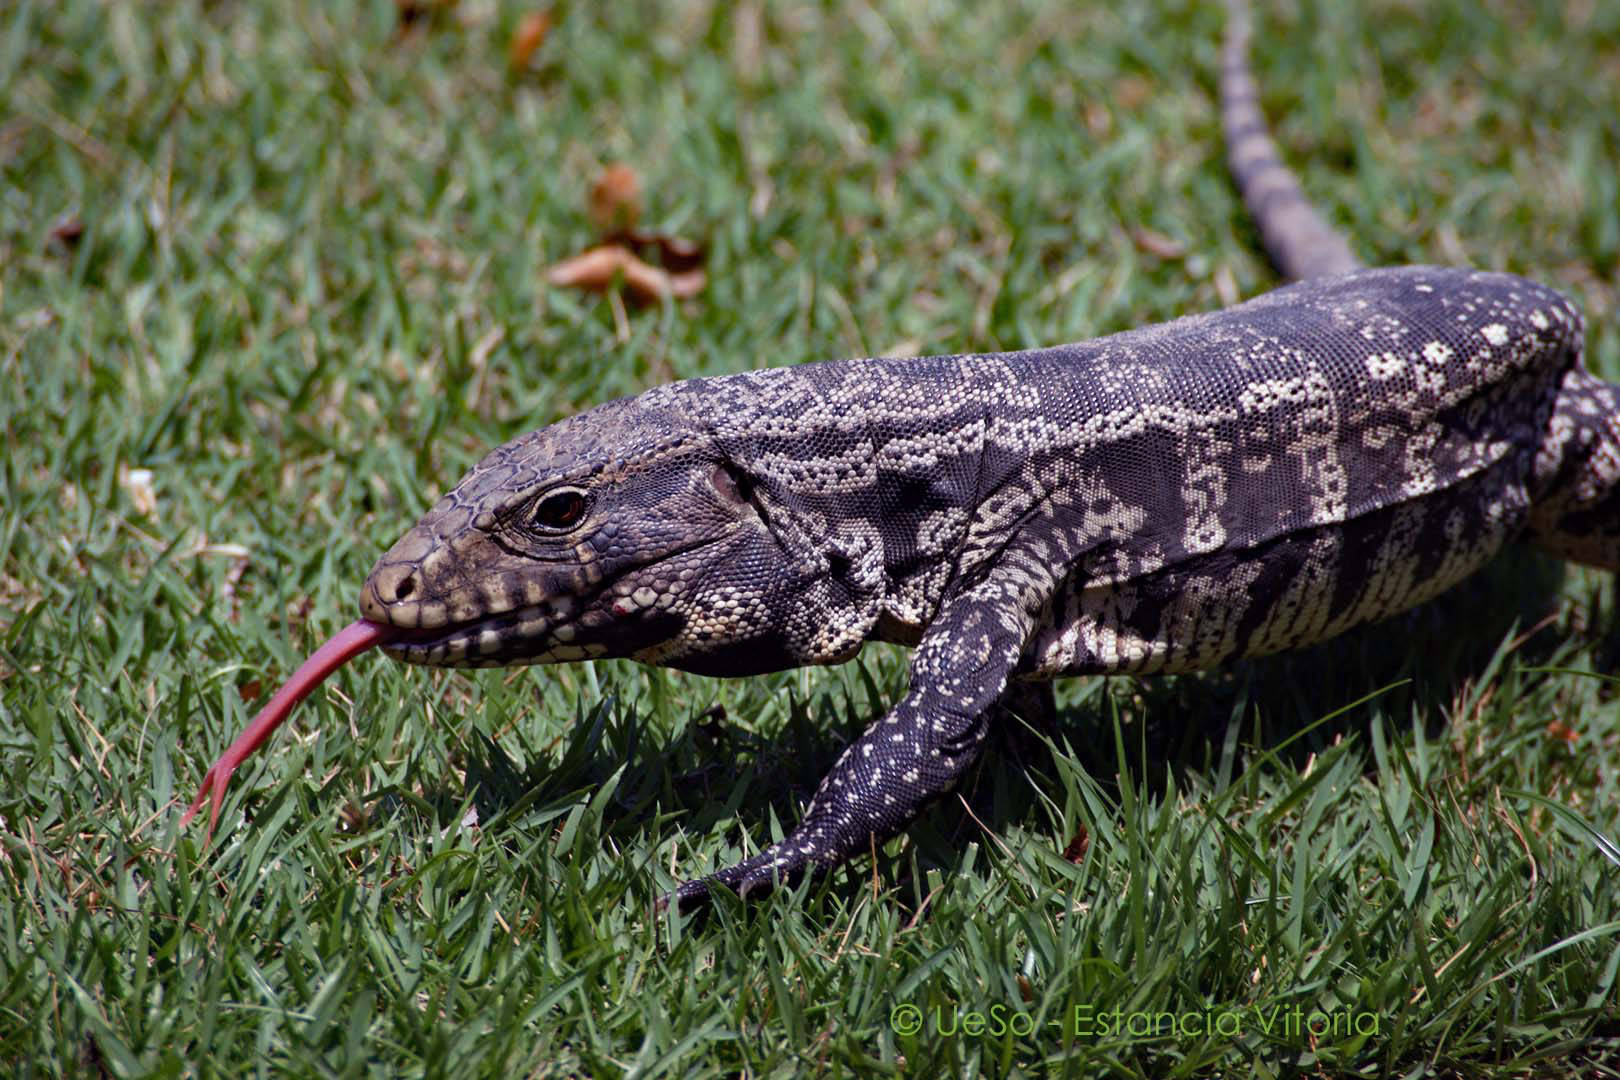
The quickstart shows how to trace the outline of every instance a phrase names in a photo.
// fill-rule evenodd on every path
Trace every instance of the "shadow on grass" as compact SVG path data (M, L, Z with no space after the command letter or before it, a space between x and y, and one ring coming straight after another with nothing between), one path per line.
M1512 639L1512 656L1521 667L1548 663L1570 642L1570 635L1549 623L1559 609L1566 564L1517 545L1483 570L1429 603L1389 620L1355 629L1319 646L1234 664L1197 675L1059 683L1059 727L1050 741L1026 724L999 733L986 760L964 785L961 799L948 799L911 828L917 856L904 853L883 874L958 868L970 843L986 844L1012 826L1049 822L1040 794L1058 791L1051 747L1067 745L1080 765L1111 798L1119 799L1122 778L1163 799L1189 787L1189 777L1210 777L1220 766L1223 749L1235 740L1239 773L1260 751L1295 769L1343 738L1356 738L1369 745L1368 731L1375 718L1395 732L1405 732L1421 716L1428 736L1442 735L1445 722L1470 686L1481 681ZM1607 611L1592 629L1598 663L1607 671L1620 653L1620 623ZM1060 853L1073 838L1053 835L1049 840ZM1124 770L1113 729L1118 716ZM1376 768L1369 752L1365 769Z
M1237 663L1207 673L1115 681L1071 706L1059 695L1060 737L1046 742L1027 728L1002 739L1004 755L988 759L964 792L974 816L994 833L1042 814L1039 790L1056 772L1050 746L1066 742L1078 762L1111 798L1119 799L1122 769L1113 726L1118 716L1126 777L1160 799L1188 787L1188 777L1213 775L1229 740L1239 744L1238 772L1260 751L1295 769L1343 738L1359 738L1368 746L1368 730L1375 717L1396 733L1409 730L1417 717L1426 718L1425 735L1437 736L1467 688L1484 677L1512 638L1515 662L1529 667L1551 661L1569 639L1549 622L1558 609L1566 564L1517 545L1480 572L1430 602L1394 618L1355 629L1315 647ZM945 843L926 852L942 867L955 867L962 847L982 832L958 803L935 811L932 820L943 824L945 811L961 820L946 829ZM1611 618L1596 640L1599 658L1606 668L1620 641L1620 624ZM1053 836L1052 842L1060 852L1070 838ZM1030 783L1008 782L1026 775ZM1376 768L1369 753L1366 771Z

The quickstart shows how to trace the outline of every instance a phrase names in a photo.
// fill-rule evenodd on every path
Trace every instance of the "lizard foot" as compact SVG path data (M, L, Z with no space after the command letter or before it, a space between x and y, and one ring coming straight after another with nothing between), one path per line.
M784 842L776 845L753 857L710 876L681 883L675 891L660 898L656 907L661 911L673 904L684 914L707 906L712 900L712 886L720 885L736 893L745 900L756 900L764 897L779 885L790 887L802 880L808 871L820 871L823 867L806 853Z

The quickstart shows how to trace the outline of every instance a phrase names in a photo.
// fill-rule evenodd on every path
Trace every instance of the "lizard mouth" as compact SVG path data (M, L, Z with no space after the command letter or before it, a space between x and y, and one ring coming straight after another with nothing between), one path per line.
M574 605L555 602L524 607L469 621L432 628L391 628L390 637L379 645L383 652L396 660L421 666L481 668L544 664L630 655L662 642L677 632L682 618L657 606L637 603L633 597L618 597L605 606L593 606L580 613Z
M606 654L606 646L572 644L578 633L577 625L559 616L554 606L533 605L461 623L422 629L401 629L380 648L386 655L406 663L442 667L494 667L589 658Z

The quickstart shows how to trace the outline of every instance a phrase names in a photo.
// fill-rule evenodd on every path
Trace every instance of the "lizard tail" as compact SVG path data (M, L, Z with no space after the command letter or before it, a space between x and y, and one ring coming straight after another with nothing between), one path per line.
M1362 267L1345 238L1313 209L1292 172L1283 163L1260 108L1258 90L1249 66L1250 16L1246 0L1228 0L1228 13L1219 84L1220 108L1229 168L1244 203L1255 222L1265 248L1277 269L1289 279L1300 280L1347 272Z

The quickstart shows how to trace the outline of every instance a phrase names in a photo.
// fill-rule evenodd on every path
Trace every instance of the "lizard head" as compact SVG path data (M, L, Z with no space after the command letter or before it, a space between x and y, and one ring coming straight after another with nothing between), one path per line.
M787 585L787 560L752 498L752 479L723 453L707 427L692 420L672 393L655 392L611 402L513 440L487 455L378 561L361 590L362 618L397 630L382 647L397 660L435 666L488 667L620 656L711 673L744 674L802 663L773 645L772 589ZM724 671L705 658L730 645ZM737 644L750 645L747 662L737 666Z
M354 656L376 646L402 661L435 666L498 666L623 656L707 674L743 675L850 656L876 617L869 596L849 578L858 569L871 579L875 546L820 551L794 518L790 505L737 463L760 456L721 430L726 423L746 432L773 430L717 386L741 392L745 405L751 376L672 384L607 404L509 442L487 455L378 561L361 590L361 619L342 630L306 661L213 765L183 822L211 803L209 833L217 821L230 776L320 682ZM695 393L708 410L693 410L682 399Z

